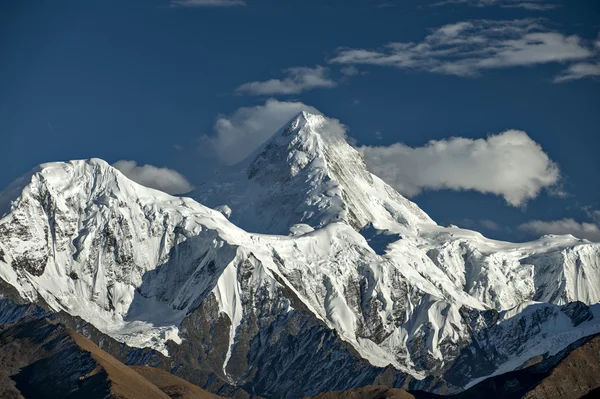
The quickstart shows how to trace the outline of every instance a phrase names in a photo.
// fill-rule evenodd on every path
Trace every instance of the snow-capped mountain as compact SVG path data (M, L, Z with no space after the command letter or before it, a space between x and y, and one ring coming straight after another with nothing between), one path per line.
M178 198L138 185L100 159L43 164L0 193L0 278L16 289L20 297L84 319L109 336L134 347L152 347L172 357L175 372L181 364L203 363L222 379L265 397L300 397L324 391L369 384L387 377L388 384L436 390L462 388L487 376L515 369L534 356L556 353L581 337L599 332L600 328L600 246L569 236L545 237L531 243L515 244L490 240L473 231L438 226L421 210L367 170L358 152L346 143L338 124L322 116L301 113L244 161L226 169L191 195L196 199Z
M319 228L333 222L342 221L357 229L373 221L381 228L400 227L407 231L415 232L420 224L435 225L426 213L368 171L360 154L346 142L340 122L318 115L301 112L253 153L240 163L219 172L214 180L203 185L190 195L200 203L212 207L226 205L233 210L229 220L248 231L272 234L288 234L289 230L297 224L305 224L313 228Z

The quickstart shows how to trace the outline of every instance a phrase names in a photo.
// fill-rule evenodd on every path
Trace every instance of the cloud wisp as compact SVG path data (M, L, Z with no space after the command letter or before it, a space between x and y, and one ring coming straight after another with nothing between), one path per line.
M285 101L280 101L273 99L269 99L262 105L240 108L231 114L218 116L214 126L214 134L210 136L205 135L200 137L201 149L205 150L208 148L221 164L230 165L242 160L270 137L287 122L297 114L302 111L321 114L317 109L301 102Z
M469 21L446 25L434 30L420 42L392 42L379 49L339 48L336 56L328 61L335 64L354 65L363 64L385 66L408 70L418 70L434 73L461 76L478 76L485 70L531 66L549 63L581 62L596 55L597 49L575 35L567 35L546 28L541 20L533 19L499 21L483 20Z
M436 141L432 141L421 147L412 147L399 143L388 146L367 146L357 147L371 171L406 196L415 196L426 190L469 190L501 196L511 206L522 207L530 200L537 197L543 189L551 189L559 184L561 176L558 167L537 143L524 132L517 130L510 130L482 139L473 139L457 137ZM231 165L243 160L255 150L296 114L303 111L321 114L316 108L300 102L269 99L262 105L251 107L243 107L228 115L220 115L214 125L213 134L200 137L200 149L213 156L223 165ZM344 127L332 118L335 126ZM492 225L488 223L487 228L492 229Z
M583 63L577 63L571 65L553 79L553 83L561 83L584 78L589 77L596 77L600 76L600 62L594 63L589 63L585 62Z
M498 6L504 8L519 8L536 11L543 11L552 10L560 7L560 3L554 0L531 0L527 1L515 0L444 0L432 4L432 6L457 5L461 4L476 7L481 7Z
M170 7L186 7L190 8L209 7L229 7L246 6L246 2L243 0L171 0Z
M361 73L355 66L349 65L350 66L346 66L341 69L341 73L345 76L349 77L357 75Z
M571 218L566 218L559 220L549 221L533 220L520 225L519 229L528 232L543 235L549 235L547 234L559 235L570 234L578 238L583 238L595 242L600 242L600 227L597 223L578 222Z
M541 146L529 137L524 131L509 130L502 133L490 136L485 139L471 139L458 137L437 141L431 141L424 146L415 148L399 143L388 146L365 146L359 148L372 172L377 175L404 195L415 196L425 190L471 190L487 194L502 196L509 205L517 207L523 206L530 200L538 196L542 189L551 187L559 183L560 177L559 168L543 150Z
M178 172L174 170L166 168L161 168L151 165L138 166L135 161L127 160L121 160L116 162L112 165L127 177L132 180L144 186L160 190L170 194L181 194L189 192L194 188L190 182L182 175Z
M317 88L333 88L338 84L328 77L328 68L321 66L316 66L315 68L305 67L295 67L284 70L285 77L282 79L272 79L265 81L255 81L246 83L240 86L236 89L236 93L240 94L259 95L274 95L281 94L283 95L296 94Z

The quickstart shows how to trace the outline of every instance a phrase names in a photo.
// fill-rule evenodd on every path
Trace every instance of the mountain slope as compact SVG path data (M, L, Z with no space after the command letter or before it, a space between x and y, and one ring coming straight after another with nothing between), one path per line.
M527 399L532 399L555 398L556 399L580 397L590 393L594 390L600 389L600 336L596 336L590 340L571 352L554 367L549 375L531 391L524 397Z
M100 349L84 337L46 319L35 319L7 326L0 330L0 365L4 375L0 387L0 396L5 397L19 397L70 398L85 397L102 399L106 398L139 399L143 398L154 399L168 399L167 395L141 376Z
M148 366L176 374L198 386L225 397L232 397L238 399L261 398L258 396L249 394L240 388L231 386L216 375L206 363L186 363L185 358L178 356L178 351L172 351L172 356L168 357L150 348L133 348L108 336L89 323L76 316L72 316L63 311L56 313L42 303L43 308L35 304L28 304L16 297L11 295L10 290L0 282L0 329L7 328L37 320L50 320L52 324L66 327L66 331L71 331L79 333L98 346L102 350L128 366ZM33 333L28 330L27 334Z
M312 398L316 399L415 399L412 395L405 391L398 389L374 386L369 386L341 392L330 392L317 395Z
M145 366L134 366L131 368L173 399L218 399L223 397L214 395L190 383L163 370Z
M546 237L532 243L514 244L490 240L472 231L438 226L420 209L365 170L360 155L347 144L326 118L302 113L245 161L220 175L219 182L203 186L194 194L215 205L228 205L233 213L228 221L226 206L216 211L187 198L178 198L138 185L100 159L41 165L0 194L0 278L13 288L21 300L46 303L49 309L84 318L105 334L133 347L152 347L173 358L173 372L203 366L225 381L265 397L299 397L371 384L385 375L390 385L451 392L473 384L485 377L513 370L534 356L556 353L580 338L600 331L599 287L600 246L570 237ZM234 221L252 231L293 233L287 236L243 231Z
M51 398L83 397L96 398L143 399L216 399L221 398L202 389L163 370L147 367L128 367L101 349L86 338L61 324L44 318L28 318L17 323L3 326L0 330L0 396L6 398L38 397Z

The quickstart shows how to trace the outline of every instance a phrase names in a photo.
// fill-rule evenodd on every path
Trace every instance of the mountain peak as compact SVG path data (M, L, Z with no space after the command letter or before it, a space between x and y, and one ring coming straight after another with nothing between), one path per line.
M127 197L132 195L153 198L166 198L171 196L163 192L143 186L131 180L107 162L98 158L82 159L63 162L51 162L40 164L12 183L7 188L0 192L0 217L9 212L14 205L13 202L21 201L27 197L37 197L49 195L59 197L67 197L79 191L85 191L90 199L98 197L114 197L122 194Z
M301 111L288 122L284 126L281 130L283 130L283 135L287 136L298 131L306 126L315 127L327 121L327 119L323 115L312 113L305 111Z
M192 195L198 202L211 207L227 205L232 209L231 221L249 231L277 234L288 234L290 228L299 223L306 224L313 228L319 228L332 222L346 222L358 231L369 222L379 228L391 229L393 225L414 230L419 223L434 223L425 213L367 170L366 164L359 153L347 143L343 125L336 120L321 115L301 111L244 161L225 170L212 181L200 187Z
M269 139L260 147L264 148L275 144L279 146L286 145L298 141L304 142L316 135L320 136L330 145L332 144L330 139L334 137L338 139L343 139L345 135L344 128L337 120L331 119L319 114L302 111L286 123ZM254 158L257 153L250 155L250 158ZM344 139L342 144L347 144Z
M0 192L0 217L10 211L11 203L20 197L26 195L32 191L37 191L36 186L45 185L49 182L53 183L55 181L60 184L61 180L64 180L65 173L71 171L78 170L80 175L83 169L102 169L98 171L103 174L111 166L103 160L93 158L88 160L77 160L66 162L53 162L43 163L38 165L12 183Z

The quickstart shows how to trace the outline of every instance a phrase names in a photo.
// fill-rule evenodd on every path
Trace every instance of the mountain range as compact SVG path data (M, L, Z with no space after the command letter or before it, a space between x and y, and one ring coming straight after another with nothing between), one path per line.
M297 398L379 384L434 395L458 394L505 375L539 364L550 370L559 354L562 358L600 332L600 244L568 236L545 236L526 244L491 240L474 231L436 224L426 213L368 170L359 152L348 144L338 121L302 111L246 159L223 170L189 194L175 197L137 184L101 159L46 163L35 168L0 193L0 324L10 325L32 317L52 319L86 337L124 364L160 368L218 395L234 397Z

